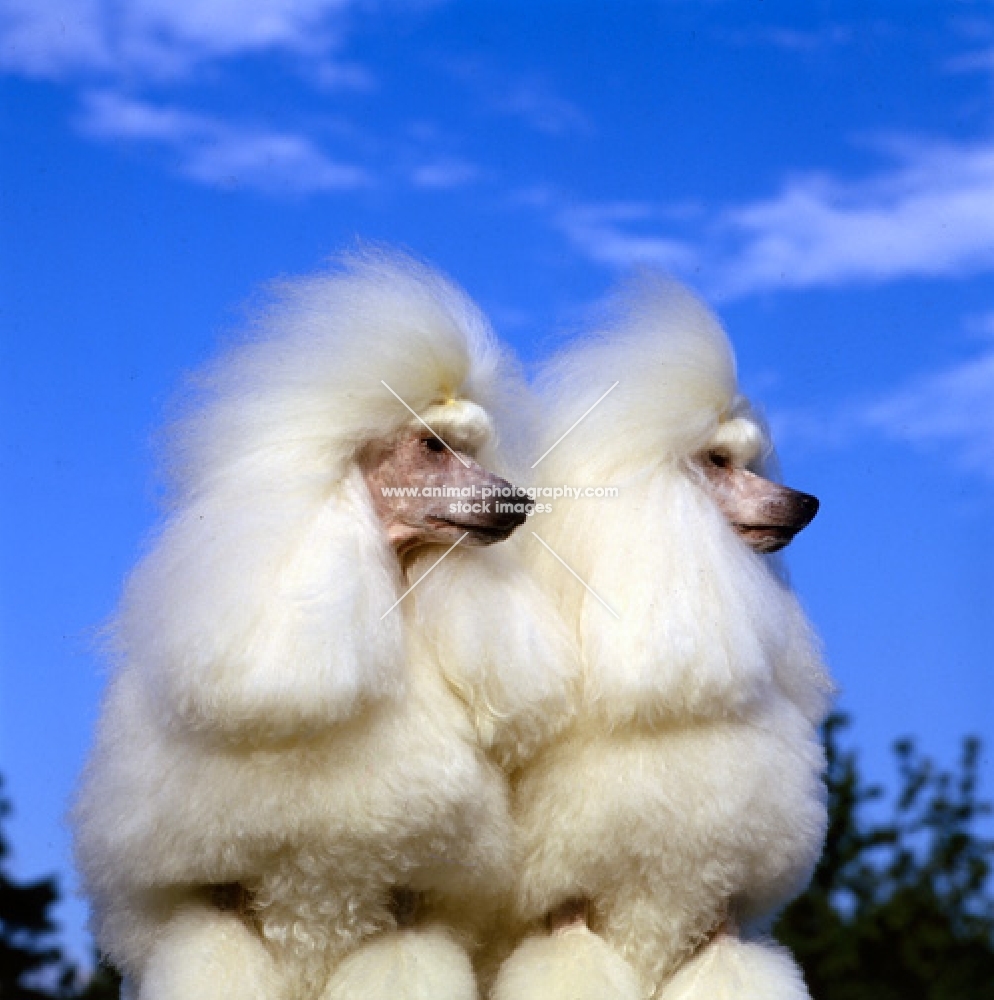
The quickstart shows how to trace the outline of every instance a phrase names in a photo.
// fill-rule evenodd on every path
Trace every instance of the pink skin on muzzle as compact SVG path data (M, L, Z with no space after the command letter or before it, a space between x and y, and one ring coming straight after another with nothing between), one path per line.
M452 545L465 534L465 545L482 546L505 540L526 520L520 501L506 494L515 488L507 481L485 469L468 454L448 449L440 439L425 430L410 435L393 444L372 450L363 455L360 462L375 511L398 555L406 554L417 547L429 544ZM441 495L440 486L460 491L454 497ZM452 510L460 494L469 498L456 510ZM402 488L408 495L396 495ZM517 512L506 508L518 506Z
M708 491L737 534L755 551L761 553L776 552L788 545L798 533L812 521L819 509L819 501L813 496L773 482L746 469L734 466L728 457L719 452L711 452L702 458L701 465Z

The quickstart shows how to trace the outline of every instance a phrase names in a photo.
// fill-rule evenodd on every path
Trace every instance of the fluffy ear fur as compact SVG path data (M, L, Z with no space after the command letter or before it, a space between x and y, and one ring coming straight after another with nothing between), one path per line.
M404 659L401 615L382 616L400 593L400 577L355 464L355 457L369 442L387 440L411 425L412 414L470 398L502 434L504 415L515 408L514 375L481 314L455 287L406 257L368 254L347 259L338 270L284 285L256 322L253 338L226 355L202 377L199 396L172 436L173 495L168 521L127 586L116 629L117 644L128 669L146 671L166 710L178 724L234 739L279 739L339 722L367 702L400 694Z
M596 598L544 552L535 553L536 564L559 592L565 619L578 623L578 635L583 652L586 702L613 722L625 723L635 718L652 723L667 717L719 718L746 712L764 697L773 681L781 682L811 716L820 716L827 690L816 643L794 596L739 539L698 485L680 470L661 471L648 481L611 479L620 496L605 501L575 501L569 513L536 529L590 587Z
M364 701L398 695L402 689L402 631L398 615L379 619L396 598L399 584L397 561L378 526L361 476L356 469L343 480L321 488L291 490L277 481L226 484L176 514L128 584L119 622L119 638L127 661L146 673L159 702L182 724L232 738L249 732L253 739L276 739L311 731L349 716Z

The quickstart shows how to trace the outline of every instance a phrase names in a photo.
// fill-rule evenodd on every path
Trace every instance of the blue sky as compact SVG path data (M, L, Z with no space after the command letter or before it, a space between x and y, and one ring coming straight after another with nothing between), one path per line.
M359 238L402 245L442 267L469 290L528 364L540 360L634 264L651 261L684 277L716 304L738 348L742 381L775 426L786 481L821 497L822 513L790 550L792 576L821 633L870 773L889 779L889 743L908 732L945 763L967 732L994 740L994 11L991 3L547 2L313 0L0 0L0 505L0 765L17 811L10 830L22 876L58 871L71 886L63 811L90 738L103 679L94 649L125 574L157 514L152 436L181 377L231 335L263 282L310 269ZM82 904L70 901L61 914L75 949L85 951ZM985 753L985 790L994 794L994 757Z

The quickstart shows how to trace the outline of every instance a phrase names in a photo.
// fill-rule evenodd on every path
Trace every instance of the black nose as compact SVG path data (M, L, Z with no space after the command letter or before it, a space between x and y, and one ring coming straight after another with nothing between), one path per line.
M818 512L820 506L820 502L815 496L800 492L796 492L796 496L792 498L795 505L795 513L797 528L798 532L808 525L814 518Z
M511 530L525 523L527 519L526 507L530 502L528 496L508 481L500 479L498 483L498 488L502 494L499 512L494 514L494 520Z
M521 526L527 519L527 514L523 510L506 512L502 524L504 524L509 528ZM524 507L528 500L521 500L514 503L515 507L519 506Z

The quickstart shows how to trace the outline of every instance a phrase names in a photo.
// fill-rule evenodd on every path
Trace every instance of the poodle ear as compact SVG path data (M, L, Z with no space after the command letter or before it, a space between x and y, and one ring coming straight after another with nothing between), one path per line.
M584 551L570 553L572 565L591 589L616 611L612 616L591 594L568 580L586 664L586 696L613 721L625 724L634 714L653 720L669 717L725 718L751 711L776 684L811 720L817 720L827 696L824 668L805 618L791 592L739 538L693 476L679 469L661 471L649 481L624 487L609 520L591 524L576 537L593 539ZM569 551L556 535L551 543Z
M401 693L403 685L402 624L398 614L380 618L396 599L400 579L396 560L374 515L361 475L355 469L343 480L282 487L278 476L241 476L214 487L175 514L129 582L116 630L127 668L142 671L154 696L177 722L209 734L249 740L285 739L314 732L348 718L365 704Z

